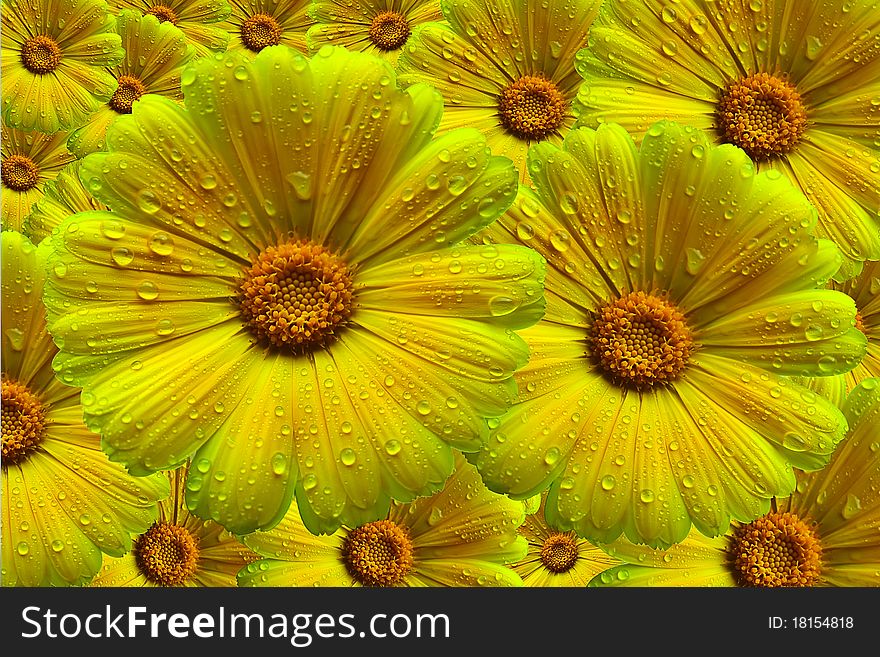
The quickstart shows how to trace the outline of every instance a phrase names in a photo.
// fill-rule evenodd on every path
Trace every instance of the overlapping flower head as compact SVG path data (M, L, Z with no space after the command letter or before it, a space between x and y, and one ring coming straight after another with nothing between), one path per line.
M6 125L24 130L38 130L47 134L76 127L103 101L108 100L115 87L113 78L103 69L118 62L123 56L119 35L114 32L114 20L103 0L2 0L2 35L3 119Z
M160 477L134 478L100 451L100 439L83 425L78 389L64 385L55 378L50 362L56 350L46 330L45 311L40 299L50 249L48 242L36 247L18 232L2 231L2 541L2 568L0 578L4 586L58 586L86 583L100 568L103 554L120 555L131 548L130 533L143 531L155 520L157 512L156 501L168 495L168 485Z
M317 0L308 11L316 23L308 32L309 46L314 50L329 44L343 46L351 50L364 51L387 59L393 64L397 62L415 27L423 23L439 21L443 19L440 7L440 0L359 0L352 2L345 0Z
M79 212L86 212L94 210L108 210L106 206L95 199L83 185L79 175L82 164L80 159L73 162L59 172L56 178L46 183L43 190L43 196L33 206L21 230L37 244L49 236L53 230L69 217Z
M392 504L387 517L354 527L343 527L330 536L315 536L307 530L293 506L277 527L267 532L257 532L244 537L244 541L265 558L248 565L239 573L239 584L245 586L339 586L397 587L442 586L522 586L522 581L509 565L524 556L527 542L516 533L525 516L522 504L490 491L484 486L475 468L459 455L456 459L456 469L442 490L432 496L419 498L407 504Z
M85 157L80 173L88 189L115 213L82 213L69 218L52 236L55 257L45 292L51 330L62 351L54 361L61 380L83 386L86 425L102 435L105 450L137 475L175 466L192 456L186 492L189 509L240 534L275 525L283 517L295 493L304 524L314 532L357 526L384 516L392 499L404 501L439 490L453 469L453 447L474 452L486 438L486 418L503 415L516 392L512 373L527 362L527 346L513 331L535 323L543 311L541 256L517 245L455 246L496 218L515 198L517 175L509 160L492 155L476 130L454 131L432 140L443 105L438 93L422 85L399 91L391 68L379 58L328 46L310 60L285 47L267 49L253 60L239 55L200 60L183 79L186 107L150 94L107 130L107 151Z
M446 106L441 123L441 130L473 125L485 134L494 153L510 157L516 165L523 181L528 181L524 160L530 144L543 141L558 143L575 122L574 100L581 81L575 69L575 54L585 45L590 26L602 3L598 0L550 0L538 3L527 0L447 0L441 4L447 24L427 24L415 30L399 61L402 83L427 82L443 93Z
M231 8L228 0L108 0L111 10L117 13L126 10L133 10L145 15L155 16L160 22L169 22L182 31L195 50L196 56L203 57L226 50L230 37L222 22L230 16Z
M485 239L529 244L548 259L546 316L537 326L522 332L530 348L530 364L517 374L518 402L494 427L477 463L490 488L523 498L550 487L545 513L552 527L574 530L593 541L610 542L623 533L628 540L657 547L683 541L692 525L710 536L726 531L731 518L747 522L768 511L771 497L790 494L795 485L792 466L812 471L825 465L847 426L836 406L782 375L823 376L850 371L865 353L865 336L856 327L853 300L837 291L818 289L838 270L842 257L832 242L812 236L817 214L801 193L776 171L757 174L744 151L729 145L714 147L698 129L662 122L648 129L639 151L622 127L611 125L569 132L562 148L546 143L531 148L528 168L537 191L524 188L510 212L484 233Z
M743 586L747 587L880 586L880 448L880 378L864 380L848 397L843 410L851 428L826 469L811 473L798 473L798 486L790 498L775 500L770 512L750 523L736 523L725 535L709 538L694 532L683 542L665 551L656 551L621 542L607 546L609 552L628 562L602 573L591 582L591 586Z
M834 240L845 256L842 280L857 273L860 261L880 259L880 108L880 12L874 0L817 3L794 0L764 0L760 2L686 0L682 2L608 0L577 67L586 80L579 96L580 124L595 127L602 122L617 122L639 140L657 119L670 119L706 130L716 143L731 143L744 149L761 169L775 169L799 187L819 212L817 235Z
M306 32L314 22L308 15L310 0L229 0L231 7L231 15L222 25L230 34L228 49L253 55L267 47L282 44L289 46L303 52L307 52Z

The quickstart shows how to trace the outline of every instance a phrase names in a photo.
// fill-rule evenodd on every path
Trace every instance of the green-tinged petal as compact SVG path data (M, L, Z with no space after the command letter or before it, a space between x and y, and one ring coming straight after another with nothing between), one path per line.
M735 585L735 580L727 567L720 563L707 566L684 569L665 569L625 564L605 571L591 580L589 587L627 586L634 587L729 587Z
M44 196L33 206L33 210L25 223L24 231L37 243L50 235L52 231L69 217L78 212L89 212L95 210L107 210L105 206L94 198L83 185L79 176L81 161L77 160L60 171L55 179L47 182L44 188Z

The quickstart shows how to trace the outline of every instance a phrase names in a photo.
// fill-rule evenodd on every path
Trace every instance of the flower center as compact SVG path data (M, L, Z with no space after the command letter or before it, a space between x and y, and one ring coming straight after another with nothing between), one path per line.
M246 48L257 53L267 46L279 45L282 34L282 30L276 19L271 16L264 14L256 14L246 19L241 28L241 39Z
M413 544L406 530L390 520L382 520L368 523L353 530L345 537L342 547L342 557L349 573L354 579L365 586L394 586L401 582L413 566Z
M855 327L864 334L866 334L866 329L863 318L860 311L857 310L855 317Z
M787 81L765 73L758 73L741 79L728 85L722 93L717 110L718 127L725 141L741 148L753 159L765 159L791 152L797 144L807 124L806 112L800 96L795 87Z
M31 72L40 75L52 72L60 65L62 54L58 44L51 37L40 35L28 39L21 48L21 60L26 69Z
M733 562L734 574L740 586L755 587L805 587L814 585L820 575L822 548L818 537L812 527L792 513L772 512L748 524L738 527L733 533L730 554Z
M140 571L149 581L162 586L180 586L195 572L199 556L197 541L190 532L181 526L164 522L156 522L135 541L134 552L136 563Z
M244 279L240 286L239 301L242 317L254 334L278 347L287 346L296 353L327 344L335 338L337 331L347 323L353 308L353 285L350 272L344 260L324 247L303 238L267 248L257 256L252 266L246 270Z
M178 20L176 12L171 8L162 4L151 7L146 13L154 16L161 22L170 22L176 25Z
M4 467L22 462L34 451L43 440L46 421L44 408L38 398L19 382L2 379L2 414L0 418L2 425L2 462Z
M39 169L30 158L22 155L11 155L3 159L0 169L0 177L4 186L17 191L22 192L31 189L37 185L39 177Z
M405 44L411 33L410 27L404 16L396 12L390 11L383 11L375 16L369 29L370 40L380 49L386 51L396 50Z
M547 538L541 547L540 556L541 561L546 568L555 573L564 573L574 566L578 558L578 548L576 538L570 533L556 533Z
M524 76L507 86L502 92L499 99L499 112L501 123L511 133L524 141L542 140L561 127L568 108L568 102L552 81L540 76Z
M674 379L688 363L689 357L695 345L685 317L674 304L664 298L639 291L630 293L606 305L596 313L588 340L593 356L598 362L601 368L620 384L634 387L638 389Z
M141 97L146 92L146 88L141 81L134 77L125 75L122 75L117 79L118 85L109 102L110 107L119 114L131 114L133 103Z

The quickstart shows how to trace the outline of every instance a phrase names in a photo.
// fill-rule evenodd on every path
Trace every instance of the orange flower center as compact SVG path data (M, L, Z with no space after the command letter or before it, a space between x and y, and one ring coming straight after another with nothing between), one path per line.
M353 285L350 271L344 260L324 247L303 238L267 248L257 256L253 264L246 272L240 287L239 302L244 322L258 338L267 340L276 347L286 346L297 353L328 344L348 321L353 309Z
M857 310L855 317L855 327L864 334L866 334L866 329L863 318L860 311Z
M264 14L256 14L246 19L243 24L240 32L242 43L251 51L258 52L266 47L280 44L282 30L278 22L274 17Z
M122 75L117 79L118 85L109 102L110 107L119 114L131 114L133 103L146 93L146 89L142 82L133 76Z
M365 586L378 587L388 587L398 585L413 567L413 543L406 529L389 520L381 520L368 523L353 530L344 538L341 550L343 560L350 575L358 582Z
M717 110L718 129L725 141L741 148L753 159L762 160L785 154L793 150L797 144L807 124L807 115L799 93L793 85L785 80L766 73L758 73L741 79L728 85L722 93Z
M22 462L34 451L43 440L46 423L44 407L39 400L27 387L16 381L4 379L2 381L2 414L0 418L2 422L2 467Z
M665 298L642 292L632 292L604 306L595 315L588 341L593 357L597 360L600 367L618 383L639 389L675 379L687 364L695 345L685 317L677 307Z
M734 531L729 551L735 576L739 584L746 587L802 587L813 586L820 576L822 547L818 537L813 528L794 514L772 512L748 524L740 526Z
M136 563L140 571L150 582L167 587L179 586L185 583L196 570L199 556L198 541L185 527L164 522L156 522L136 540L133 549Z
M0 175L3 185L13 190L21 192L29 190L33 188L38 184L40 170L29 157L21 155L11 155L3 159L0 169Z
M555 533L546 539L541 547L540 558L543 565L549 570L555 573L562 573L571 569L578 560L578 548L577 541L574 535L570 533Z
M396 12L390 11L383 11L375 16L369 29L369 39L380 49L386 51L392 51L401 47L405 44L411 33L410 27L404 16Z
M171 8L162 4L151 7L146 13L154 16L161 22L170 22L176 25L178 20L176 12Z
M21 51L21 60L24 66L28 71L40 75L52 72L59 66L62 56L60 48L54 39L48 36L41 35L29 38L23 45Z
M502 92L499 99L499 113L501 124L512 134L519 138L527 141L542 140L560 128L568 109L568 102L553 82L541 76L523 76L506 87Z

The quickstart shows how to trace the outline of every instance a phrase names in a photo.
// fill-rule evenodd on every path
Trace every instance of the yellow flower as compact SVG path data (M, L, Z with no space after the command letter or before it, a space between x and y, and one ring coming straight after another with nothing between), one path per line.
M229 0L232 8L231 14L223 26L230 33L229 50L248 53L252 55L259 52L266 47L282 44L295 48L303 52L307 51L306 33L314 21L308 17L309 0Z
M120 465L111 464L100 449L100 440L83 425L79 389L66 386L55 378L50 361L57 351L47 333L40 295L46 276L49 243L34 247L28 239L16 232L2 232L2 494L2 582L6 587L84 584L99 570L103 553L119 555L132 548L129 532L143 531L156 517L156 500L168 495L168 485L156 476L139 480L128 475Z
M746 5L738 0L722 0L710 3L700 0L628 2L608 0L577 66L586 81L579 95L580 125L594 127L606 121L619 123L639 140L656 120L669 119L705 130L718 143L731 143L744 149L756 163L759 171L774 169L798 186L819 212L817 236L831 238L846 255L841 279L858 273L859 261L880 259L880 102L880 13L874 0L817 3L794 0L766 0Z
M112 10L117 13L126 9L133 9L145 15L153 15L161 22L169 22L182 31L191 45L195 48L196 56L203 57L226 50L229 36L221 22L230 16L231 8L228 0L108 0Z
M558 144L575 122L573 103L581 80L575 69L575 54L585 45L589 27L599 10L600 0L548 0L539 3L528 0L450 0L442 3L443 14L449 24L428 24L416 29L399 60L401 83L428 82L443 94L446 106L440 125L441 130L470 126L481 130L487 137L493 153L510 157L518 168L522 181L528 181L525 163L528 145L546 140Z
M136 474L171 468L194 456L186 494L191 511L240 534L275 525L284 515L295 492L305 524L314 532L358 525L385 515L392 499L403 501L438 490L453 469L453 447L475 452L487 434L485 419L505 413L515 392L513 371L527 362L527 347L513 331L536 322L543 310L541 257L523 246L455 246L502 214L516 194L516 174L509 160L492 156L479 132L467 129L431 139L443 105L438 93L422 85L401 92L389 65L378 58L329 46L309 61L288 47L274 47L252 59L239 55L199 60L184 79L186 106L149 94L108 129L108 152L87 155L80 171L87 188L116 213L83 213L70 218L52 235L56 255L45 294L52 333L63 349L54 362L61 376L86 388L86 423L102 434L106 451Z
M53 180L66 165L74 160L74 155L68 151L66 144L69 134L64 132L49 135L33 131L25 132L7 127L4 122L0 142L0 149L2 149L2 163L0 163L0 177L2 184L2 230L21 230L26 218L31 212L33 204L42 198L47 181Z
M47 182L44 187L42 197L34 204L31 212L24 224L24 232L37 244L50 235L52 231L66 219L76 213L97 210L107 210L106 206L95 199L83 186L79 176L82 162L78 160L73 162L60 171L55 179Z
M88 118L84 125L72 133L69 143L71 149L79 158L95 150L103 150L106 128L121 114L130 114L134 105L145 93L158 94L177 100L183 100L180 84L182 70L194 57L195 51L182 32L169 22L160 23L154 15L142 16L132 11L123 11L118 15L116 29L121 37L126 56L118 65L107 69L116 82L116 89L110 99Z
M701 130L660 122L648 131L639 151L620 125L570 131L561 149L549 143L532 146L528 165L537 191L524 188L510 212L486 231L491 240L529 244L548 259L546 314L539 324L520 333L530 346L530 363L516 374L519 401L495 427L477 462L489 488L523 499L551 486L546 505L547 520L560 530L572 529L594 542L608 543L623 532L630 541L665 546L685 539L692 524L711 536L726 531L731 518L747 522L767 511L771 497L790 493L795 484L792 466L812 471L825 465L847 426L837 407L786 377L832 375L852 369L865 352L865 337L856 327L853 300L840 292L819 289L838 268L842 257L832 242L812 237L816 213L801 193L775 171L757 174L744 152L730 145L712 146Z
M134 538L132 550L122 557L105 558L103 566L90 585L102 587L231 587L236 585L236 574L246 565L259 557L218 524L210 520L203 520L191 514L186 507L184 494L186 467L166 473L171 487L171 496L159 504L159 518L144 532Z
M318 0L310 7L310 14L317 23L307 33L309 45L314 51L326 44L340 45L352 50L363 51L388 59L392 64L396 63L414 28L423 23L442 20L439 0L361 0L355 4L345 0Z
M849 396L843 408L851 428L826 469L812 473L798 473L798 487L790 499L776 499L769 514L747 524L735 523L724 536L708 538L694 532L683 542L665 551L656 551L620 541L607 547L608 552L629 563L609 570L594 578L590 586L706 586L787 587L820 586L880 586L880 448L880 378L864 380Z
M50 133L77 128L100 102L110 97L114 89L113 78L102 68L115 64L123 57L119 36L113 31L114 21L104 0L2 0L2 33L3 121L11 127Z
M266 558L249 565L239 573L239 585L244 586L364 586L377 587L468 586L521 586L521 579L507 564L522 558L527 544L516 532L524 517L522 504L491 492L482 483L476 470L459 455L456 459L456 470L441 491L430 497L423 497L406 504L393 503L386 518L352 528L344 527L329 536L316 536L307 531L293 506L277 527L267 532L257 532L244 537L244 542Z
M832 287L847 294L854 300L857 310L856 327L864 333L867 339L867 353L857 366L845 375L847 393L867 378L880 377L880 261L865 262L862 272L854 278L843 283L832 282Z
M589 542L580 538L573 532L559 532L548 525L544 515L545 501L546 496L536 496L526 503L526 518L518 533L528 541L528 549L525 557L512 567L521 577L525 586L538 587L579 587L586 586L594 576L620 562Z

